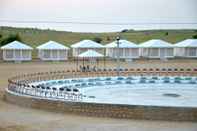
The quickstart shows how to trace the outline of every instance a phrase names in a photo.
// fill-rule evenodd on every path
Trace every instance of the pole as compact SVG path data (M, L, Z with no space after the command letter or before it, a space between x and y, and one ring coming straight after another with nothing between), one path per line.
M85 65L84 64L84 56L83 59L83 69Z
M106 50L104 48L104 69L106 69Z
M120 73L120 57L119 46L120 42L119 44L120 37L118 37L116 38L117 42L117 47L118 51L117 62L117 74L119 77Z
M78 72L78 65L79 67L78 62L78 57L76 58L77 62L76 60L77 65L76 69Z

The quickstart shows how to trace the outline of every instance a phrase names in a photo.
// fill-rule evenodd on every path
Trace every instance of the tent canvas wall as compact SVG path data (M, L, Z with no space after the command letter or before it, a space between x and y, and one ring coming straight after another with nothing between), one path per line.
M173 45L169 43L162 40L154 39L155 40L150 40L143 43L139 45L140 47L140 56L147 58L161 58L159 59L168 58L173 58L174 56L174 49Z
M42 60L46 61L49 60L56 61L63 60L67 60L68 58L68 52L69 48L61 44L54 41L51 41L47 42L37 47L38 51L38 57Z
M175 44L174 47L175 45L175 50L174 55L178 57L182 57L193 58L197 58L197 39L189 39L182 41Z
M119 56L121 58L139 58L139 49L138 45L137 45L134 43L130 42L126 40L120 40L119 43L119 50L117 46L117 41L115 41L106 45L105 44L106 50L106 56L113 58L117 58Z
M33 48L29 46L24 44L24 43L18 41L14 41L6 45L1 47L1 48L3 52L3 60L8 61L28 61L32 60L32 52Z
M80 54L84 52L89 50L93 50L102 54L104 54L104 46L96 42L89 40L83 40L75 44L71 45L72 51L73 58L74 57L76 57Z

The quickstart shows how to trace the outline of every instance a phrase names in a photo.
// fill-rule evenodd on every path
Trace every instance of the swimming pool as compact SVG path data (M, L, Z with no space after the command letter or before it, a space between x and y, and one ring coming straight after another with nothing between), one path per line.
M60 94L53 98L62 98L61 93L66 94L64 93L71 94L77 94L81 102L105 103L112 104L142 105L163 106L193 107L197 107L197 77L185 76L120 76L116 77L96 77L76 78L68 79L50 80L30 83L30 86L35 86L44 87L40 90L44 97L50 97L52 92L52 97L55 92ZM35 90L32 90L28 93L36 95ZM65 100L71 100L72 98L68 95Z

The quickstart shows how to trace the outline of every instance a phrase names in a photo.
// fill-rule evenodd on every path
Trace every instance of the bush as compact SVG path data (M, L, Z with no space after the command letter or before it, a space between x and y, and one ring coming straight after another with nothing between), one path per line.
M197 39L197 34L195 35L192 36L193 39Z
M98 43L101 43L102 42L102 38L98 37L96 37L92 40Z
M17 41L21 41L21 39L19 35L17 34L12 34L7 37L3 38L0 42L0 46L1 46L5 45L9 43L17 40Z
M167 32L166 31L165 36L168 36L170 34Z
M108 35L106 39L107 41L111 41L111 39Z
M125 33L129 31L128 29L124 29L120 32L123 33Z

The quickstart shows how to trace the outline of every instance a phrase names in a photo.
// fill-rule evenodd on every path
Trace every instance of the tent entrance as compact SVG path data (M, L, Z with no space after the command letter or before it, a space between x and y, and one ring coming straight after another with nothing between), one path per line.
M160 49L160 59L164 61L166 61L167 60L166 55L166 53L167 49Z

